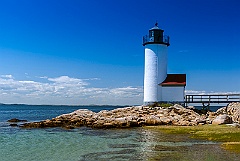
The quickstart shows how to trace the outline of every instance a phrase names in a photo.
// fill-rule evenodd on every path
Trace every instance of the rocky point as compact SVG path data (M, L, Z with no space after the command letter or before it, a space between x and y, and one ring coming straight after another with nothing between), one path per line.
M21 127L26 128L34 128L57 127L61 127L70 129L72 128L84 126L95 128L123 128L145 126L168 125L187 126L191 126L216 123L215 124L231 123L234 122L239 123L240 119L239 118L240 103L233 103L225 107L220 109L216 112L209 112L206 114L200 114L194 111L194 109L188 109L176 104L176 105L168 107L160 107L138 106L128 107L122 108L118 108L110 111L104 110L97 113L91 111L86 109L80 109L68 114L64 114L50 120L46 120L38 122L32 122L23 124ZM215 119L229 119L226 121L220 121Z

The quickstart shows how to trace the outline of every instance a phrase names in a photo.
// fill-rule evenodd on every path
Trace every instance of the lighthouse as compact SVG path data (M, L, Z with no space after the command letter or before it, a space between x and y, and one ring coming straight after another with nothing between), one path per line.
M184 98L184 93L186 82L186 74L167 74L168 49L169 44L170 46L169 36L164 35L164 31L158 27L158 23L156 23L154 27L150 29L148 35L143 37L143 43L145 54L144 80L144 104L150 104L156 102L182 102Z

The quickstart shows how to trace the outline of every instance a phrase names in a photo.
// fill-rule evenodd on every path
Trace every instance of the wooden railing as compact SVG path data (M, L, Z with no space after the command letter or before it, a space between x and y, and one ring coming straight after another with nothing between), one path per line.
M236 102L240 102L240 94L209 94L207 95L185 95L185 103L227 103Z

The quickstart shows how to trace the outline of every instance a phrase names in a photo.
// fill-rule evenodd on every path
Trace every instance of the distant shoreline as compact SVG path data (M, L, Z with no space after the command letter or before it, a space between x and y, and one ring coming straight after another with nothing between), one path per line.
M134 106L139 106L137 105L97 105L93 104L85 105L64 105L58 104L60 105L56 105L52 104L54 105L48 104L16 104L8 103L10 104L6 103L0 103L0 105L7 105L16 106L14 105L19 106L71 106L78 107L82 107L86 106L85 107L91 106L91 107L93 106L102 107L102 106L109 107L107 106L116 107L114 106L119 107Z

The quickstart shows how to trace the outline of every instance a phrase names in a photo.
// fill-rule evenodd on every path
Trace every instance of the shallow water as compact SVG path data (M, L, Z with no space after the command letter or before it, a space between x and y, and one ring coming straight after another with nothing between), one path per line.
M219 143L190 139L186 136L182 135L177 135L165 134L158 131L158 132L153 129L136 128L132 129L112 129L104 130L98 129L82 128L71 130L64 130L59 128L39 129L20 129L16 128L15 130L9 130L9 132L1 133L0 136L0 155L2 161L34 161L32 160L41 161L61 161L65 160L72 161L82 161L86 160L90 161L103 160L170 160L217 160L221 161L230 160L238 160L240 156L229 152L222 149Z
M16 127L10 127L6 121L14 116L24 116L17 118L31 120L45 119L53 117L56 115L73 111L74 109L69 109L69 107L28 107L21 107L12 109L4 107L4 109L0 107L0 160L3 161L82 161L100 161L111 160L115 161L130 160L188 160L198 160L202 161L211 160L223 161L228 160L239 160L240 155L228 152L220 147L220 143L191 139L186 135L166 134L152 128L111 129L94 129L83 127L78 129L66 130L59 128L33 129L23 129ZM102 109L93 108L97 111ZM9 113L6 111L13 111ZM34 118L35 115L39 117Z

